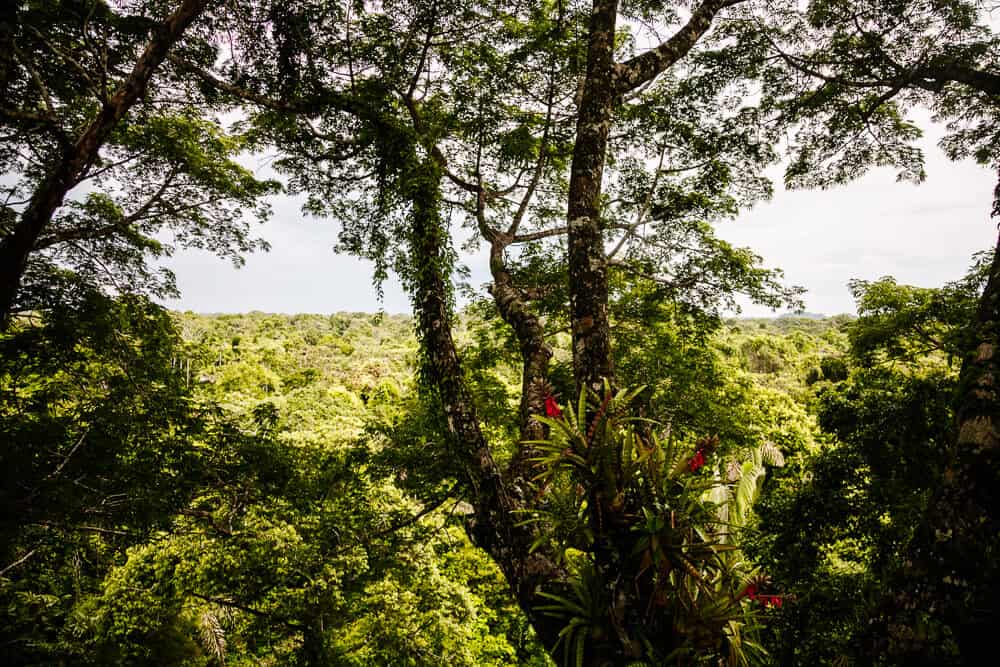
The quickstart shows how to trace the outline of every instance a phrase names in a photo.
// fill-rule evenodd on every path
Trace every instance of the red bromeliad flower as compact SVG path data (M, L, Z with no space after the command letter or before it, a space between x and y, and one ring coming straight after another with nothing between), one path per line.
M551 418L559 418L561 415L561 411L555 398L553 395L550 394L545 397L545 407L546 415Z
M700 449L696 451L695 455L688 460L688 468L690 472L694 472L704 466L706 461L704 451Z
M762 607L768 607L781 608L784 600L783 596L779 595L770 595L758 593L758 587L754 584L750 584L735 598L738 600L744 597L756 602L760 603Z
M719 438L715 436L700 439L696 444L696 449L695 453L687 462L688 470L693 473L705 465L707 461L707 457L715 450L719 443Z
M756 595L753 599L761 603L764 608L769 607L782 608L783 599L782 596L776 595Z

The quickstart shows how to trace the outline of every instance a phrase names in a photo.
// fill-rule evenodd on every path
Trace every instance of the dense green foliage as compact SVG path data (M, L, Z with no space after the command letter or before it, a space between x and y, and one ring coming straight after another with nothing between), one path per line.
M13 509L4 521L5 651L13 663L68 659L100 664L144 661L195 665L225 654L227 663L318 661L322 664L499 664L545 662L494 566L470 545L461 527L462 507L455 502L455 467L436 459L429 443L437 424L412 391L416 348L408 318L359 314L313 315L176 316L174 320L139 299L117 303L87 292L77 304L42 323L24 322L5 337L4 376L4 439L19 446L4 452L5 506ZM742 401L741 417L718 431L731 450L765 436L786 451L811 447L816 427L800 401L809 369L845 346L843 334L826 322L773 323L747 320L732 323L720 337L707 337L699 356L725 385L698 403L720 414L723 402ZM477 373L481 394L494 396L499 412L515 410L516 371L495 360ZM677 413L676 423L694 432L695 415ZM464 339L473 346L480 323L470 318Z
M461 473L433 444L440 420L413 390L417 348L408 317L362 314L169 316L140 298L114 301L66 281L56 316L24 321L4 336L3 434L17 448L4 450L5 502L3 568L4 650L9 662L33 664L63 659L102 665L155 661L164 664L423 664L547 664L495 566L471 545L462 529ZM927 327L951 336L980 283L972 278L943 290L916 291L887 281L858 287L863 318L730 320L714 333L691 322L661 322L656 341L622 358L622 375L652 382L641 390L662 423L654 430L611 407L599 431L564 431L586 451L591 438L620 437L636 462L634 489L622 488L624 517L632 503L649 503L635 534L637 576L667 576L673 563L718 557L718 578L674 580L686 572L678 564L669 587L715 584L741 615L753 612L764 592L785 599L781 608L763 607L728 632L748 655L793 664L851 659L863 663L873 641L866 626L927 503L926 479L939 472L952 421L948 399L957 369L938 353L911 354ZM524 520L543 523L581 586L551 600L552 615L585 614L589 564L579 558L589 528L579 524L580 485L563 486L561 467L584 461L554 440L538 469L551 492L544 508ZM470 378L498 416L516 414L517 372L493 343L487 322L469 313L459 335L473 364ZM761 497L759 522L746 509L747 491L711 492L713 477L762 441L788 462L766 477L746 469ZM700 553L659 531L687 531L689 525L710 542ZM674 656L708 657L715 632L707 632L699 644L674 647ZM714 503L725 497L743 505L713 530ZM758 567L739 559L724 544L745 540ZM954 304L950 320L920 314L937 301ZM570 644L601 620L582 617L563 641ZM662 444L642 444L666 425L671 444L656 460ZM710 605L697 613L709 624L732 613ZM708 455L708 466L697 474L687 472L696 450ZM710 449L689 443L706 431L716 436ZM498 431L491 436L501 443L517 433ZM886 325L887 317L921 326Z
M224 657L229 664L501 664L543 660L522 619L507 599L496 568L473 549L456 522L455 500L445 485L407 494L406 467L385 453L386 437L415 409L411 378L415 347L408 320L366 315L177 317L181 340L167 314L140 300L115 304L93 294L80 310L40 327L26 321L4 340L22 353L4 358L4 439L20 446L5 453L5 567L2 592L5 603L4 651L13 664L66 658L87 663L209 664ZM66 334L94 330L85 347Z
M945 153L997 169L1000 43L979 0L698 0L691 2L386 0L374 3L321 0L22 0L0 6L0 603L0 660L12 664L562 664L592 667L673 664L964 664L985 653L1000 614L1000 252L983 254L965 279L936 288L901 286L891 278L852 284L859 318L722 322L742 297L773 308L801 306L801 293L754 253L719 240L712 226L772 195L765 168L785 159L785 183L797 188L842 183L875 166L893 166L905 180L925 177L911 110L924 107L946 124ZM373 261L377 287L394 270L412 300L413 316L173 316L148 300L174 291L172 277L149 262L177 246L207 249L235 262L264 244L250 235L249 222L269 215L268 196L284 189L303 196L304 211L339 223L340 250ZM470 247L486 246L491 282L458 313L457 224ZM263 179L240 164L252 150L267 151L282 182Z

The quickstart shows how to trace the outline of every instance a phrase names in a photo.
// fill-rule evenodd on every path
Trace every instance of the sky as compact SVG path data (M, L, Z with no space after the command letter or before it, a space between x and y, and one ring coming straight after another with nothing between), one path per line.
M846 284L852 279L872 280L890 274L899 282L932 288L963 276L975 252L994 247L998 227L989 217L996 175L972 162L951 163L935 145L944 130L924 122L927 181L919 185L896 182L892 169L877 169L848 185L829 190L785 191L780 185L780 167L769 173L777 184L773 199L716 228L718 235L736 245L748 247L763 257L765 266L783 268L788 283L806 287L806 311L826 314L855 313L854 303ZM305 217L300 211L300 200L285 196L275 199L273 219L256 229L273 246L270 252L250 255L240 269L203 251L180 251L162 263L176 273L182 298L165 302L170 308L206 313L261 311L281 313L330 313L339 311L409 313L411 304L394 277L384 285L384 299L380 302L372 285L372 264L333 252L338 230L336 221ZM489 281L486 252L461 257L471 272L471 285L478 286ZM777 314L765 308L745 303L742 316L765 317Z

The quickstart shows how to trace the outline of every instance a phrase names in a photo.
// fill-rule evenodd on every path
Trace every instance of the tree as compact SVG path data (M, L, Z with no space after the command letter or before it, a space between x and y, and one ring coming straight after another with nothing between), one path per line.
M395 268L411 291L421 340L424 385L446 418L448 445L465 467L466 488L475 511L468 526L475 541L497 561L543 640L551 647L564 627L541 611L547 602L538 593L569 590L558 549L516 518L546 497L533 480L534 441L548 430L538 418L555 401L548 377L553 335L549 321L568 321L573 337L575 385L597 393L596 404L584 399L585 418L598 420L605 379L613 380L608 305L611 281L604 245L609 239L630 255L621 258L622 279L643 282L680 301L704 280L746 290L773 304L795 296L777 286L775 273L754 268L755 256L714 240L704 219L733 214L739 205L767 195L769 186L743 165L762 165L773 155L739 126L752 112L679 120L670 113L714 110L729 78L704 91L672 79L654 87L654 79L686 55L730 2L703 2L664 45L613 68L616 3L597 3L593 9L554 2L526 9L419 1L363 8L306 2L264 13L278 26L262 49L258 18L247 16L243 29L256 48L238 48L219 70L186 65L223 96L258 105L254 136L277 145L284 155L274 164L290 176L290 187L311 194L306 210L338 217L343 223L342 246L376 261L376 276ZM506 456L487 439L452 335L450 209L465 210L478 239L489 244L493 303L516 337L522 357L521 437ZM591 541L579 546L596 561L601 630L583 637L587 662L641 657L647 649L620 624L651 598L648 590L633 598L626 588L634 539L627 527L640 516L640 498L631 499L622 525L604 527L602 518L623 512L614 498L625 490L624 472L611 465L606 476L583 480ZM628 168L616 173L620 216L611 223L600 185L611 144ZM660 166L651 172L641 159L628 159L627 150L648 138L643 129L662 133ZM652 92L629 108L621 99L645 85ZM726 288L701 291L710 313ZM630 128L621 138L608 135L613 117ZM660 649L685 642L681 623ZM640 231L647 220L662 232L646 237ZM279 53L279 77L267 57ZM565 236L570 252L564 257L557 244ZM715 197L691 190L714 187Z
M775 107L793 118L810 117L793 147L796 157L786 177L794 183L841 182L870 160L904 165L901 177L922 180L918 153L907 144L919 131L904 119L903 112L914 104L929 107L949 131L940 144L952 159L971 157L991 169L1000 170L997 142L1000 77L996 74L1000 41L984 21L985 2L854 2L827 1L810 3L806 11L788 14L789 31L766 39L766 46L787 69L776 77ZM996 487L997 412L995 348L1000 261L993 252L974 316L958 332L958 341L939 341L922 326L948 316L948 310L892 306L901 313L897 331L922 333L925 344L944 347L964 360L954 396L955 432L941 476L923 520L903 559L908 565L896 586L902 591L884 605L879 617L888 629L885 650L900 660L961 661L984 650L985 628L995 625L994 604L999 578L992 569L970 569L969 563L991 562L997 537L996 516L1000 508L991 489ZM956 644L943 648L938 640L950 635ZM948 308L947 300L931 301L927 305ZM850 150L838 152L845 139L853 141Z
M49 285L44 320L16 323L0 336L0 429L2 436L3 513L0 517L2 571L0 575L0 596L4 601L3 655L6 662L24 664L47 660L67 638L67 630L82 598L92 593L117 557L170 525L172 514L185 506L210 467L194 445L212 426L192 407L183 372L175 362L180 343L168 312L138 296L114 301L63 273L59 285Z
M769 75L773 85L767 90L775 108L788 118L804 122L791 144L794 156L786 178L795 185L834 183L850 179L866 164L891 164L901 167L901 179L922 180L919 152L907 144L920 132L903 114L916 105L932 110L937 120L947 123L948 132L941 145L952 159L974 157L979 163L996 168L996 97L1000 90L1000 80L995 73L998 43L996 35L985 22L982 2L890 2L875 0L858 3L824 0L810 3L806 11L791 10L782 15L787 30L766 34L750 29L754 39L764 41L759 47L771 53L782 66Z
M948 450L954 438L954 417L951 400L957 380L959 340L970 319L984 278L981 263L965 280L935 290L896 284L891 278L853 284L860 318L845 325L850 341L849 354L839 360L844 372L824 363L822 379L813 384L817 420L826 435L820 446L796 453L761 504L761 531L752 550L781 588L795 595L794 610L780 614L768 628L767 647L781 663L833 663L846 660L862 663L896 664L881 644L889 633L884 626L871 624L887 591L899 591L898 573L913 535L923 520L932 491L927 481L939 477L948 463ZM949 638L939 634L932 641L936 650L946 647Z
M116 108L85 118L87 146L70 145L71 160L40 161L38 199L4 209L13 232L0 243L0 252L15 255L10 302L31 253L84 239L143 277L141 256L121 250L150 244L133 225L162 216L197 235L208 218L184 215L162 197L180 175L232 205L253 202L270 188L234 168L212 164L242 148L207 122L183 122L151 112L142 125L120 124L160 67L185 103L204 102L213 110L253 108L245 122L247 144L273 146L291 191L308 193L307 211L340 220L342 248L375 261L377 280L392 269L402 276L413 300L420 343L422 389L437 414L443 452L460 464L460 493L472 503L467 531L499 566L542 640L560 657L592 665L675 658L740 660L741 631L754 624L750 601L775 599L741 558L726 523L745 524L767 459L780 459L773 447L718 441L696 430L711 427L704 415L680 417L647 369L632 361L616 367L613 340L636 341L635 326L668 334L684 326L705 334L735 290L772 306L795 301L797 291L780 286L778 273L757 267L759 257L714 238L710 223L771 194L759 170L777 158L770 145L774 132L797 128L788 180L804 184L834 183L871 164L891 163L920 178L919 155L907 144L917 132L901 115L897 99L940 85L951 114L971 98L979 115L991 113L989 38L980 39L958 64L932 52L970 22L967 3L920 3L914 15L901 3L868 3L860 15L848 3L769 4L738 0L703 0L680 12L657 2L618 2L466 5L448 0L344 4L309 1L239 3L192 39L178 42L184 27L152 37ZM485 403L455 336L453 225L459 222L490 249L491 300L521 358L517 429L487 428L482 416L505 411ZM95 161L104 141L121 149L120 167L148 151L164 159L151 168L160 180L137 211L128 212L107 194L89 196L56 221L52 215L79 177L104 173ZM985 299L962 391L959 439L994 448L993 296ZM334 609L325 597L281 616L304 633L303 654L316 661L330 656L325 631ZM878 38L886 23L921 41L923 61L907 65ZM954 517L948 508L978 504L971 516L992 516L989 497L941 499L926 525L940 528ZM3 63L4 84L45 92L15 48ZM227 235L203 237L223 252L250 246L230 207L219 216ZM648 50L632 29L646 20L674 33ZM980 126L955 145L989 156L992 149ZM33 33L19 18L3 37L17 47ZM228 47L220 53L208 41L219 24L229 29ZM82 87L67 91L65 108L87 107ZM671 422L645 421L651 405L666 408ZM173 591L163 617L174 617L183 592ZM61 47L54 62L72 68L72 48ZM634 375L652 381L650 388L625 391ZM974 98L952 95L949 80L975 92ZM11 123L46 105L10 111ZM162 144L179 136L186 140L175 154ZM254 616L253 596L238 605ZM941 19L947 30L924 39ZM750 86L757 80L767 85L761 97ZM558 353L573 358L567 370ZM118 15L100 14L110 26Z
M117 11L101 1L9 3L2 25L4 106L0 110L0 130L5 147L0 163L10 178L2 187L4 199L0 214L0 320L6 327L13 313L33 306L18 299L27 272L29 285L40 282L50 266L70 266L97 284L110 284L119 291L171 292L173 282L168 272L155 275L145 258L164 254L170 247L158 236L169 230L182 245L207 248L238 261L240 253L263 246L249 237L243 211L267 215L260 197L276 191L276 183L258 180L233 160L245 147L239 139L227 136L216 121L203 118L205 108L192 85L168 70L168 53L179 50L211 60L215 51L208 42L211 32L197 26L209 3L202 1L126 5Z

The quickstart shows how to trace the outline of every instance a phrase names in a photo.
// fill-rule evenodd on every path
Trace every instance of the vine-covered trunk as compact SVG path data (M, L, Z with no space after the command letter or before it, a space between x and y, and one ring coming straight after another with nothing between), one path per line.
M440 214L441 168L433 158L426 158L408 177L412 182L408 187L412 216L410 250L416 276L414 283L414 303L418 321L418 333L424 357L422 368L425 384L434 391L442 409L456 454L461 457L471 491L471 500L475 511L468 527L474 543L488 553L502 570L520 605L528 615L541 641L549 647L555 644L560 626L536 611L539 588L561 576L557 568L540 553L530 553L533 536L528 527L519 525L519 510L524 509L516 496L508 492L503 475L480 428L474 402L468 389L452 334L452 321L449 297L448 229Z
M126 79L114 94L103 102L101 110L74 143L66 146L58 162L52 165L44 178L35 190L26 209L22 213L12 233L0 242L0 328L5 328L9 321L29 258L39 237L65 199L68 192L77 184L97 158L100 150L112 130L144 93L153 74L166 57L169 50L181 37L183 33L208 5L208 0L183 0L180 6L153 30L153 36Z
M608 288L607 267L601 223L601 203L602 181L610 127L615 101L613 74L614 39L617 14L617 0L594 0L589 32L587 69L579 109L569 187L568 217L568 265L572 331L574 373L578 387L586 386L599 392L604 378L612 379L613 374L608 313Z

